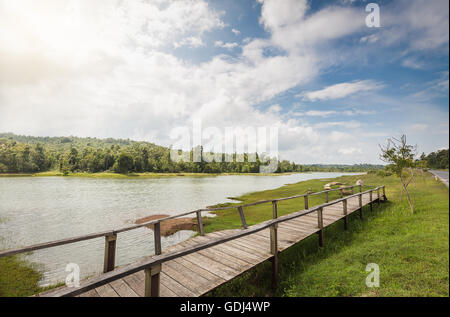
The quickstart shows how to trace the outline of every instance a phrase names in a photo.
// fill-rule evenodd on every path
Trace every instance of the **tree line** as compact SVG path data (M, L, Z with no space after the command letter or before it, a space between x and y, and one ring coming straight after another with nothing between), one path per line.
M149 172L162 173L175 173L179 172L194 173L258 173L261 165L266 165L256 153L256 161L249 160L249 154L243 154L243 162L238 161L236 154L232 155L232 159L229 163L225 161L225 154L221 154L223 158L221 162L175 162L170 159L170 149L150 143L119 139L108 139L65 137L37 137L19 136L9 133L0 135L0 173L28 173L43 172L51 170L59 170L65 174L77 172L98 173L96 172L137 173ZM278 164L277 173L294 172L325 171L362 171L381 167L383 166L365 165L302 165L282 159ZM190 152L191 158L193 157L193 151Z
M435 152L433 152L429 153L431 154L426 155L423 152L421 156L420 155L420 160L426 162L426 167L433 169L448 169L449 167L449 149L443 149Z

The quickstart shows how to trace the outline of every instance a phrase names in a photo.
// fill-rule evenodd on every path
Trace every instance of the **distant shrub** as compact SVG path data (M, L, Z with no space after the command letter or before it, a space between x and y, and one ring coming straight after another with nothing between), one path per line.
M380 171L376 171L376 174L377 176L386 177L393 175L391 171L385 170L378 170Z

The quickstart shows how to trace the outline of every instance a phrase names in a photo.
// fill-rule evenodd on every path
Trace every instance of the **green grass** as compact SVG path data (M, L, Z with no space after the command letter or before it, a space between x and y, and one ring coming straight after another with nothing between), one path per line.
M373 174L354 176L345 176L335 179L349 185L355 183L357 179L363 179L365 184L375 186L384 184L389 201L374 209L372 213L365 207L363 222L355 214L349 217L349 231L344 231L341 221L326 228L324 234L325 247L318 248L316 236L312 236L279 254L279 286L275 291L271 289L271 264L266 262L210 293L209 296L449 296L449 217L448 188L427 173L425 180L418 176L415 182L409 186L414 200L416 212L412 215L405 197L401 198L399 180L393 177L381 177ZM0 258L0 296L27 296L43 291L38 285L41 275L36 267L24 261L19 257ZM281 187L277 189L248 194L237 198L245 203L302 194L308 190L319 191L331 180L311 180ZM205 218L205 232L241 227L240 218L235 209L227 211L219 211L216 218ZM272 204L244 208L247 224L252 225L272 218ZM378 263L380 270L380 287L375 289L367 288L365 284L367 273L365 269L367 263ZM279 216L303 209L305 201L302 198L281 202L278 209ZM310 206L323 203L323 196L311 197ZM330 200L338 198L338 192L329 195Z
M44 290L44 288L39 287L38 283L42 276L42 274L37 267L23 260L17 256L8 257L0 258L0 297L30 296Z
M349 231L344 231L342 221L325 229L324 234L325 247L319 249L316 236L312 236L279 254L279 287L275 290L271 290L271 264L266 262L208 294L210 296L398 296L449 296L449 207L448 190L443 184L435 181L427 172L425 180L418 177L410 187L415 205L415 213L411 214L405 195L401 196L399 181L394 177L380 177L372 174L360 176L340 177L340 181L352 184L359 178L363 179L366 185L386 185L386 194L389 200L370 213L368 207L364 208L364 219L361 221L356 213L349 217ZM321 190L327 180L312 180L282 187L278 189L249 194L239 198L246 203L255 201L304 193L309 187L316 191ZM218 217L207 219L206 232L223 229L240 227L240 220L236 211L218 212ZM271 218L271 204L265 208L257 207L246 208L244 212L248 223L253 224ZM369 288L364 284L367 274L365 270L367 263L377 263L380 268L380 288ZM279 211L281 215L302 209L304 199L295 199L281 204ZM318 196L313 204L320 203Z

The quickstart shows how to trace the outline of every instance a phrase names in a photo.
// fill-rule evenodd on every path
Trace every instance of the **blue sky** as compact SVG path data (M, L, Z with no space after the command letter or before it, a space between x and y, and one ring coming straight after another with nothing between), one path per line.
M449 146L448 102L449 96L448 0L379 1L381 27L369 28L365 23L367 1L349 0L333 1L275 0L223 1L113 1L92 3L88 1L14 1L0 0L0 105L0 131L37 135L69 135L130 138L166 145L174 144L169 133L176 127L191 126L194 118L201 118L204 125L223 129L230 126L278 127L280 157L302 163L380 163L378 145L389 137L407 134L409 142L418 145L419 152L429 152Z

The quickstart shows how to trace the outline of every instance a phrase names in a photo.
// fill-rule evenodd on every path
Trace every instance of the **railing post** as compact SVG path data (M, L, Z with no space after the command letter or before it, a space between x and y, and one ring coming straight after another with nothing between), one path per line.
M160 280L161 264L159 264L145 269L145 297L159 297L160 295Z
M344 229L346 230L348 229L347 218L347 199L343 200L343 213L345 217L344 218Z
M354 192L354 186L351 186L351 193L353 196Z
M359 199L359 205L360 219L363 219L363 215L362 204L362 193L360 193L358 197Z
M117 238L117 234L114 233L109 235L105 236L105 242L104 263L104 268L103 272L105 273L114 270L115 264L116 242Z
M319 237L319 246L322 247L323 247L323 208L319 208L317 211L318 217L318 225L319 229L320 229L318 233Z
M245 218L243 211L243 209L240 205L238 208L238 209L240 216L243 228L246 229L247 229L247 226Z
M277 230L278 226L277 224L273 224L270 228L270 251L273 256L271 260L272 264L272 287L274 290L277 286L278 282L278 239ZM277 202L273 200L273 219L276 219L278 217L277 208Z
M200 236L204 236L203 224L202 222L201 211L198 211L196 212L197 216L197 220L198 228L200 235Z
M381 204L380 195L380 189L378 186L377 191L377 199L378 201L377 202L379 206Z
M385 191L385 185L382 186L383 194L383 200L386 201L387 201L387 199Z
M328 203L329 202L329 198L328 191L326 191L325 194L325 203Z
M362 185L360 183L359 187L359 191L361 194L362 190Z
M304 202L305 210L309 209L309 206L308 195L307 193L304 197Z
M343 188L340 188L340 198L343 198Z
M373 209L373 190L371 189L369 193L370 205L370 210L372 213Z
M155 255L159 255L162 253L161 242L160 223L161 222L158 222L154 224L154 247Z
M145 269L145 297L160 297L160 280L161 264L158 264ZM161 241L160 222L154 223L154 235L155 255L160 255L162 252Z

